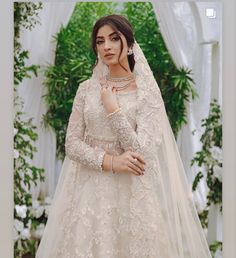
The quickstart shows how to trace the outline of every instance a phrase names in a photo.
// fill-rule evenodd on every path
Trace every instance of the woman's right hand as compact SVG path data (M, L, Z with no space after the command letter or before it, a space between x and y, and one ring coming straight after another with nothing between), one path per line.
M130 172L136 175L142 175L144 174L146 162L145 162L143 157L139 154L135 152L130 151L126 151L120 155L116 156L113 157L113 171L116 172Z

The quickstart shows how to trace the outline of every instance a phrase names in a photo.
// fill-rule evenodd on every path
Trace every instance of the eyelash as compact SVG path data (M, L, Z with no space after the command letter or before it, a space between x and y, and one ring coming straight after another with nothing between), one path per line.
M117 41L119 40L119 37L116 37L112 38L112 41L114 38L116 42ZM98 45L104 41L99 40L101 41L97 41L96 44L98 44Z

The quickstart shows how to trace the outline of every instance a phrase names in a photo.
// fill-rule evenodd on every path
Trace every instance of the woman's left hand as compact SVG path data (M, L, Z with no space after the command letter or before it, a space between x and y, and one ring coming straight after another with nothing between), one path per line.
M114 87L110 86L108 86L105 80L106 79L100 79L101 89L101 99L104 107L108 113L112 113L113 112L117 109L119 108L119 106L117 100L116 93L116 89Z

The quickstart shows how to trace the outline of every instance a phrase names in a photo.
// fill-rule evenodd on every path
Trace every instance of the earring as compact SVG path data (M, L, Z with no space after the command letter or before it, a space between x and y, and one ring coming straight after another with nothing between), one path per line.
M131 47L130 49L129 49L127 54L130 55L134 54L133 53L133 51Z
M97 58L100 59L100 55L98 54L97 53Z

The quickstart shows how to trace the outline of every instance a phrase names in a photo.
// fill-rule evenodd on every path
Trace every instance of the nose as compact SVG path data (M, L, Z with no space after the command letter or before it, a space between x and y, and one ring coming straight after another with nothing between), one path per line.
M108 41L105 41L104 44L104 51L107 51L111 49L110 44Z

